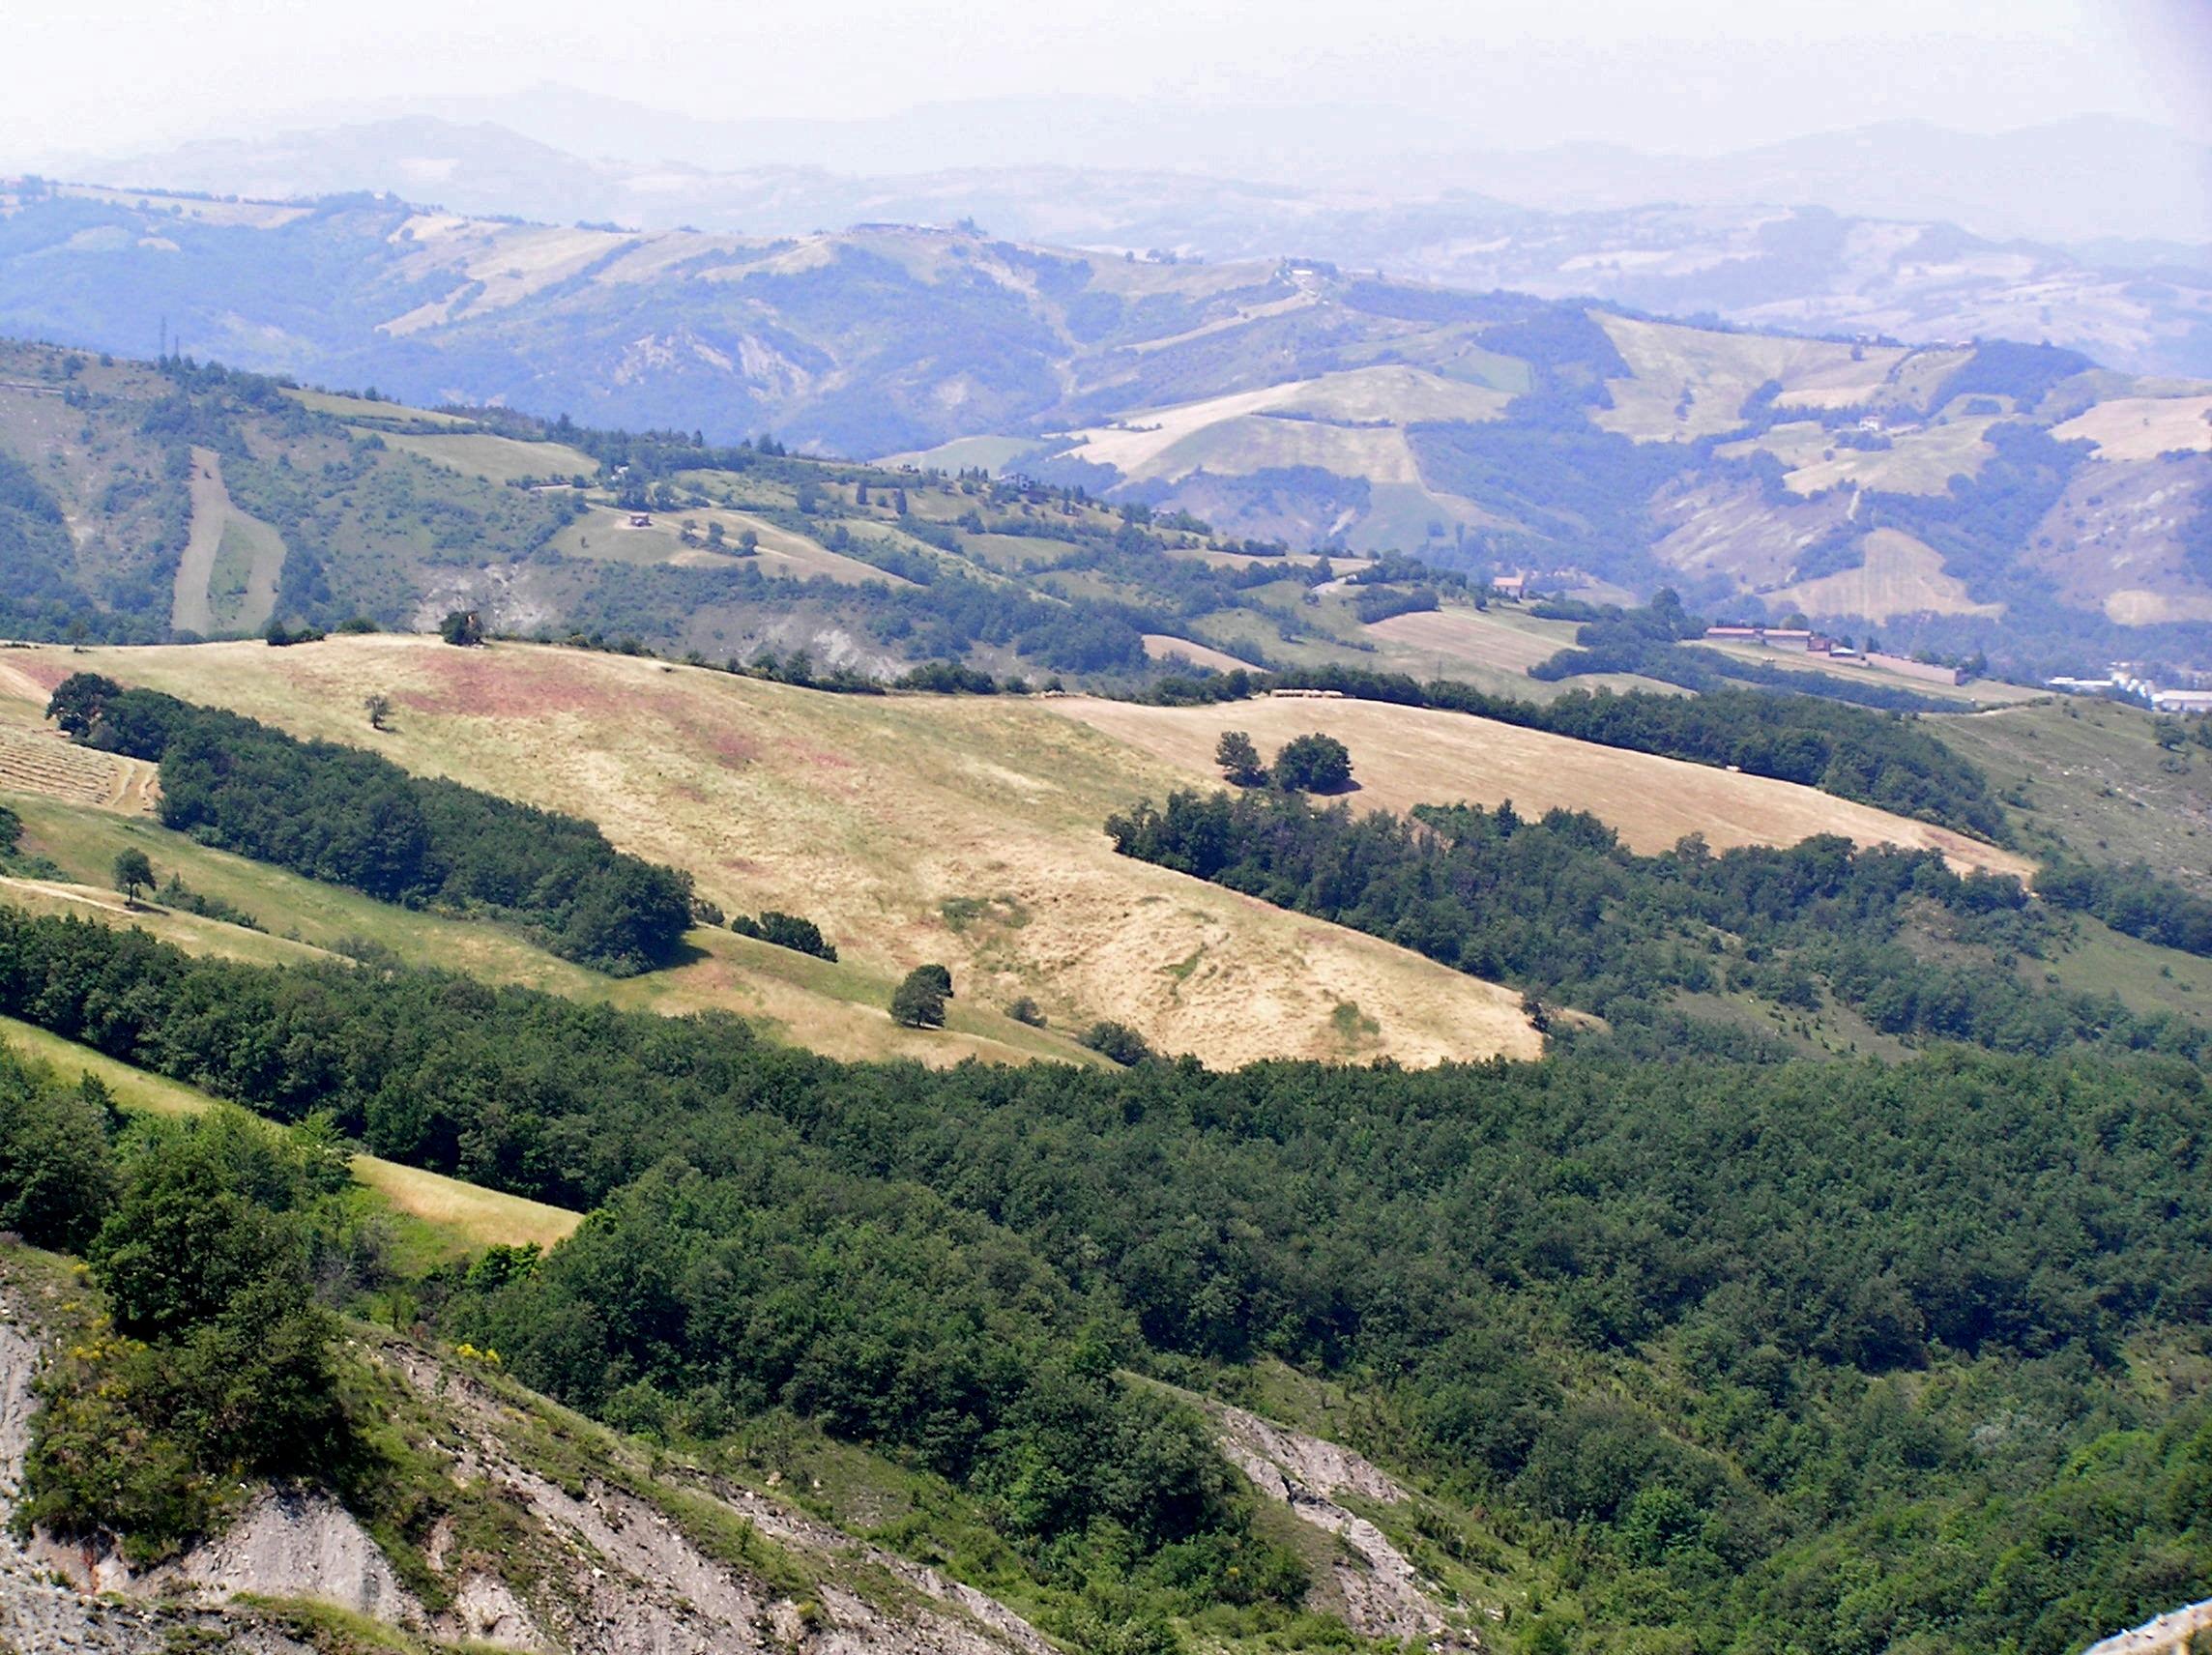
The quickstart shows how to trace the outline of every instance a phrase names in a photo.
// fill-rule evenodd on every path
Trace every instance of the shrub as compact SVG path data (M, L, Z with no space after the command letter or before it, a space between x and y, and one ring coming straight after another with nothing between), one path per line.
M818 926L809 919L777 911L766 910L755 918L740 914L729 920L729 927L737 933L782 947L835 963L838 957L836 948L826 942Z
M1091 1025L1079 1037L1082 1044L1122 1066L1133 1066L1156 1056L1140 1034L1126 1025L1112 1020L1101 1020Z
M1343 791L1352 785L1352 766L1348 748L1338 740L1319 733L1294 738L1278 752L1272 770L1275 785L1289 792L1330 793Z
M894 1021L908 1028L939 1028L945 1024L946 991L942 985L943 976L948 975L942 967L922 966L909 973L894 991L889 1008Z

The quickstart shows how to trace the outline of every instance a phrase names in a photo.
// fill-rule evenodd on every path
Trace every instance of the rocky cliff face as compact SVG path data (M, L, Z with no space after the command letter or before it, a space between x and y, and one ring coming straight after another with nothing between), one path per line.
M568 1655L1051 1655L1053 1645L1010 1609L921 1566L874 1549L749 1491L680 1473L655 1474L616 1439L496 1377L469 1371L403 1341L375 1342L364 1335L348 1352L411 1407L393 1417L422 1422L422 1442L456 1486L496 1499L508 1520L505 1545L490 1550L443 1521L419 1550L389 1553L353 1515L319 1489L261 1489L222 1532L159 1568L134 1572L115 1549L34 1534L26 1545L0 1536L0 1650L156 1655L194 1629L254 1655L305 1652L317 1607L373 1618L412 1641L464 1641ZM19 1492L41 1357L37 1285L12 1278L0 1290L0 1518Z

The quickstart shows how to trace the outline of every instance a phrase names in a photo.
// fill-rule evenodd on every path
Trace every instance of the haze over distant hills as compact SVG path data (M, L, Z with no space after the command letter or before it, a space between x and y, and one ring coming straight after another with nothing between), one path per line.
M473 218L366 193L284 205L76 187L26 186L0 195L0 331L129 356L169 348L326 385L733 441L764 431L812 452L1023 475L1123 506L1193 514L1227 535L1341 552L1405 551L1473 574L1555 570L1559 584L1647 594L1672 585L1698 605L1803 614L2022 660L2212 659L2212 383L2127 375L2058 346L1825 338L1665 321L1590 304L1384 279L1311 258L1198 263L1014 242L973 230L877 225L823 235L766 237Z
M1113 100L1081 101L1051 117L1023 101L844 122L710 122L571 93L485 102L515 124L417 113L242 140L204 140L159 156L69 161L66 176L270 199L382 189L472 215L798 236L868 221L975 225L1021 241L1223 260L1296 255L1461 287L1595 297L1663 314L1712 314L1762 329L1886 334L1915 342L1987 336L2055 342L2133 372L2212 375L2212 152L2145 123L2085 118L1990 138L1898 123L1712 159L1647 157L1609 146L1561 147L1521 156L1457 153L1432 120L1315 123L1366 133L1365 149L1310 154L1281 122L1145 124ZM1237 134L1268 133L1280 150L1240 152Z
M1399 200L1466 193L1560 213L1662 204L1821 206L1846 216L1953 222L1978 236L2068 244L2131 241L2179 248L2212 244L2212 146L2146 120L2086 114L1985 135L1922 121L1893 121L1703 155L1676 154L1663 131L1643 147L1579 141L1508 147L1471 142L1468 127L1416 109L1375 104L1226 107L1100 97L1004 97L838 119L706 118L560 86L505 95L414 100L311 115L277 136L216 137L163 152L67 155L48 171L210 189L316 192L335 188L407 188L408 179L375 173L392 156L387 139L446 130L496 128L537 146L673 188L699 175L800 170L858 180L1037 167L1185 175L1209 190L1232 179L1301 192L1351 191ZM475 206L542 216L543 205ZM475 142L499 150L502 136L479 131Z

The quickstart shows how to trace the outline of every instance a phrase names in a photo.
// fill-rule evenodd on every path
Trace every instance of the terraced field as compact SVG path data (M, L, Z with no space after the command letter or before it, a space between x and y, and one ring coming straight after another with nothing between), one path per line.
M143 761L77 747L50 729L35 727L21 721L19 711L15 721L0 718L0 790L34 794L133 815L151 814L159 794L157 767Z

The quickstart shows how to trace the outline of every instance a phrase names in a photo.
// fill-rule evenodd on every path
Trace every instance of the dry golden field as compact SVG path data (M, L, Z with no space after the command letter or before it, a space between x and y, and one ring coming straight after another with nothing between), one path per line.
M1184 784L1215 776L1213 745L1224 728L1245 729L1266 755L1295 735L1319 731L1343 740L1353 755L1357 791L1348 797L1356 808L1407 809L1415 803L1467 801L1493 806L1508 798L1528 814L1558 807L1589 810L1615 828L1630 847L1648 854L1699 831L1715 850L1749 844L1790 844L1816 833L1844 834L1862 844L1886 843L1941 850L1956 865L2024 875L2033 867L2027 859L1959 834L1790 783L1587 743L1464 714L1357 701L1275 698L1220 707L1171 710L1072 696L1046 703L1057 712L1106 732L1177 767Z
M789 1037L843 1057L1083 1057L1067 1035L1102 1016L1127 1021L1160 1048L1228 1064L1268 1056L1393 1057L1410 1063L1538 1051L1515 992L1468 977L1392 945L1115 856L1099 826L1108 814L1181 780L1173 765L1035 702L1013 698L839 697L636 658L510 645L465 653L417 637L371 637L279 651L255 642L172 649L16 652L17 685L38 692L73 670L90 669L256 715L298 733L369 745L417 772L446 775L597 820L620 847L689 869L704 893L734 911L776 907L813 916L841 950L836 967L715 931L696 933L699 960L613 989L607 998L674 1011L716 1004L772 1022ZM960 989L943 1034L899 1031L882 1008L898 974L929 958L949 962ZM1053 1027L1032 1031L998 1010L1020 994L1037 1000ZM361 704L372 690L393 698L393 730L370 733ZM21 699L0 714L23 721L35 710Z

